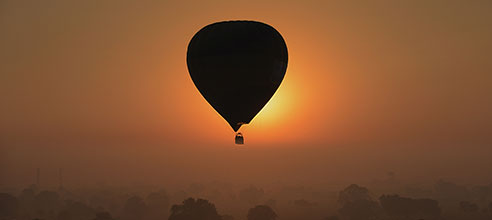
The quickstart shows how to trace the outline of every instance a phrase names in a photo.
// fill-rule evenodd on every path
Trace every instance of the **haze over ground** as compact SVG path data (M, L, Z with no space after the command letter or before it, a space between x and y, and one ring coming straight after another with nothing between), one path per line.
M243 184L273 185L284 184L319 186L343 185L386 177L388 171L396 172L403 181L410 183L428 183L442 178L465 184L489 184L492 180L492 98L492 18L490 1L373 1L369 2L323 1L164 1L160 2L144 1L0 1L0 164L0 187L24 187L34 182L36 168L42 168L42 185L57 186L58 167L64 168L66 186L89 185L104 182L111 185L148 184L179 185L217 180ZM283 35L289 50L289 64L284 81L270 102L244 130L246 146L238 148L233 143L234 134L227 123L208 105L195 88L186 69L186 47L192 36L203 26L217 21L238 19L262 21L273 26Z

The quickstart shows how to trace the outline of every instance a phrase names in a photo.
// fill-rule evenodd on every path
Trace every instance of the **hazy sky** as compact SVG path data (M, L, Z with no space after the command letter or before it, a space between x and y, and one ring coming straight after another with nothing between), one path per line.
M45 185L56 184L57 168L64 167L67 184L91 183L104 181L110 183L179 183L183 181L205 181L217 179L241 182L313 184L340 183L382 177L389 170L410 181L444 178L466 183L492 181L492 9L492 1L428 1L184 1L36 1L0 0L0 186L17 184L23 186L33 182L36 167L42 168ZM289 63L284 81L272 99L250 124L242 128L247 145L239 148L233 144L234 131L205 101L194 86L186 68L186 48L192 36L205 25L222 20L256 20L270 24L284 36L289 52Z

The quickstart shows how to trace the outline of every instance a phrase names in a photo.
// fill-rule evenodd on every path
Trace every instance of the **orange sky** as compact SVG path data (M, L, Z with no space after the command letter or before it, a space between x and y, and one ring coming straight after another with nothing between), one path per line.
M221 20L256 20L270 24L284 36L289 52L289 64L283 83L272 99L250 124L242 128L248 148L315 148L325 155L343 147L346 154L375 147L374 152L396 152L427 151L435 153L451 145L459 149L472 149L477 157L490 152L492 124L492 61L492 24L491 3L487 1L361 1L357 3L343 1L136 1L1 1L0 6L0 146L4 156L1 160L5 166L17 164L27 171L30 165L19 165L18 158L27 158L27 152L37 152L33 146L49 143L72 143L137 143L142 151L153 151L145 147L148 142L166 145L161 151L172 150L174 146L200 148L232 148L234 133L227 123L212 109L195 88L187 71L185 58L188 41L202 26ZM470 164L470 169L484 166L492 167L491 163ZM22 175L13 171L2 170L3 176ZM459 150L451 155L460 155Z

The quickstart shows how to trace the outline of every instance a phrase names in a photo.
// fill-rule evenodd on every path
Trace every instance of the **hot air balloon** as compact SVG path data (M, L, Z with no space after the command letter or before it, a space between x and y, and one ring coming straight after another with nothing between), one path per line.
M211 24L204 27L195 34L188 45L187 56L187 65L192 80L199 91L207 101L229 124L236 133L243 124L248 124L271 98L283 80L287 66L288 54L286 44L280 33L271 26L257 21L224 21ZM243 143L242 135L238 134L241 140L236 135L236 143Z

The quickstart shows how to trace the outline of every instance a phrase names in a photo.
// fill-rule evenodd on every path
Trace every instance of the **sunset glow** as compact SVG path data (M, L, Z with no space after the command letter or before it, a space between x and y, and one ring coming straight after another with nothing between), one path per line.
M323 184L336 180L348 185L362 176L369 182L374 175L384 175L390 168L409 179L420 176L427 178L460 178L466 181L491 179L490 168L492 117L492 68L490 60L492 48L492 5L486 1L323 1L194 1L64 1L60 0L36 1L7 1L0 2L0 150L0 185L14 182L24 186L31 184L33 170L38 166L53 170L63 166L72 171L74 184L87 179L84 175L128 183L151 179L162 181L180 179L184 182L224 179L246 184L255 177L257 182L282 181L295 185L300 181ZM274 27L284 38L288 51L288 67L282 83L271 99L249 124L240 129L245 138L245 146L234 145L235 133L228 124L201 95L190 76L187 66L187 49L191 39L204 26L220 21L245 20L259 21Z

